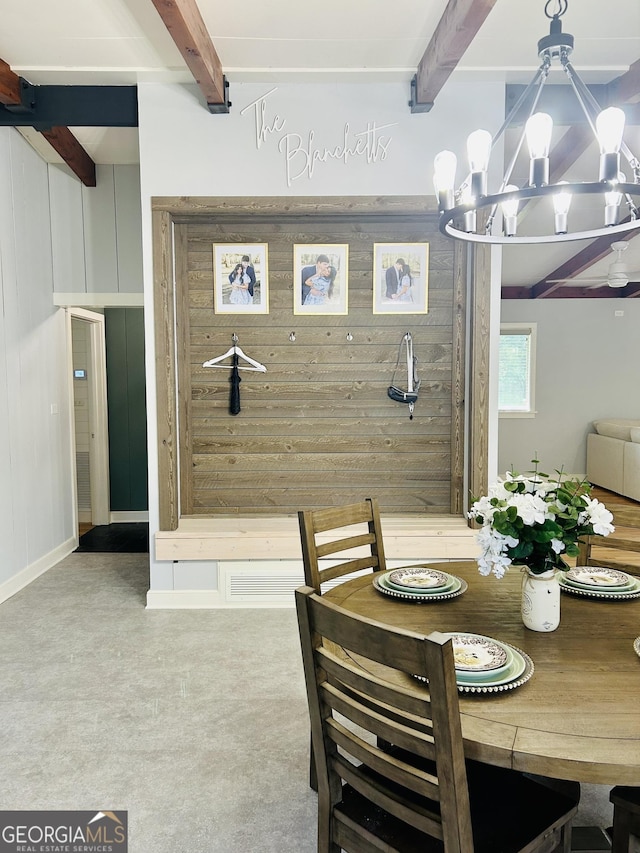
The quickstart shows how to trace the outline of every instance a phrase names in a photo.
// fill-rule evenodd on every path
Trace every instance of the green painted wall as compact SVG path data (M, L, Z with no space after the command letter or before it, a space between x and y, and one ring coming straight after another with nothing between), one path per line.
M142 307L114 307L105 309L106 356L110 463L110 511L139 511L148 510L146 409L144 362L144 331Z

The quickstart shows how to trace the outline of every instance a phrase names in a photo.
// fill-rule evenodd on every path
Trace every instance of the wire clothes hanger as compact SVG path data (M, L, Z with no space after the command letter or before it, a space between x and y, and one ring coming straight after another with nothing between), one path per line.
M267 368L261 363L246 355L242 349L237 344L238 338L234 332L233 339L234 343L230 349L222 355L213 358L203 363L202 367L222 368L229 369L234 365L220 363L232 355L247 361L249 365L237 364L238 369L263 372L266 372ZM234 364L236 363L236 359L234 359Z

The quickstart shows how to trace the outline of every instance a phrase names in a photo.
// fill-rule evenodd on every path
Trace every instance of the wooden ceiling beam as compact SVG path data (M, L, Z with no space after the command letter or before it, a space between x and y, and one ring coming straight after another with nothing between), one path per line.
M87 187L96 187L96 167L94 162L70 131L68 127L53 127L46 130L36 127L74 173ZM0 59L0 103L6 107L21 107L23 103L23 79L13 72L8 64ZM28 105L23 108L28 112Z
M617 299L632 298L640 296L640 283L630 283L623 288L612 288L606 285L598 287L574 286L563 286L548 293L546 298L555 299L571 299L598 298ZM501 299L531 299L536 298L531 295L531 288L524 286L504 286L501 291Z
M226 112L231 105L227 98L227 84L224 77L221 63L207 30L195 0L152 0L154 5L204 96L210 111L215 113Z
M441 18L420 62L412 86L412 97L411 106L413 112L424 112L429 110L451 74L456 67L495 4L497 0L449 0Z
M568 289L564 283L555 280L573 278L609 254L612 243L621 238L619 234L612 234L599 237L586 247L531 287L531 298L547 298L560 288L564 291ZM624 239L630 239L640 233L640 224L638 228L625 232Z
M20 78L14 73L6 62L0 59L0 104L11 106L16 106L21 104L21 89Z
M42 135L73 171L86 187L96 187L96 167L95 163L68 128L62 126L39 131Z

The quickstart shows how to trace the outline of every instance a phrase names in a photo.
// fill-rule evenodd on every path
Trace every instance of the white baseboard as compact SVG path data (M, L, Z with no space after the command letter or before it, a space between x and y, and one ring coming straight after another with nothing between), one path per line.
M110 514L110 523L123 523L148 522L149 519L149 515L148 511L112 511Z
M75 550L78 545L78 537L71 537L51 551L28 566L18 572L0 585L0 604L10 598Z

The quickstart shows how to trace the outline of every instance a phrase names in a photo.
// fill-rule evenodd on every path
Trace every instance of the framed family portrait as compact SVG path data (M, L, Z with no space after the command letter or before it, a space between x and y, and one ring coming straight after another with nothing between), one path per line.
M373 314L422 314L428 312L428 285L429 243L375 243L374 247L373 268Z
M294 249L294 314L344 315L348 314L348 244L295 244Z
M269 314L267 244L213 244L213 277L214 313L240 314L244 313Z

